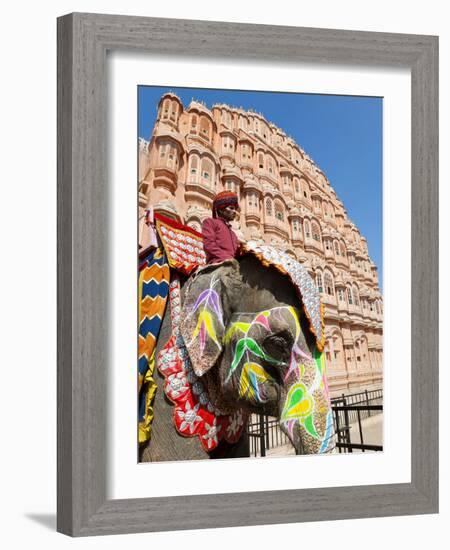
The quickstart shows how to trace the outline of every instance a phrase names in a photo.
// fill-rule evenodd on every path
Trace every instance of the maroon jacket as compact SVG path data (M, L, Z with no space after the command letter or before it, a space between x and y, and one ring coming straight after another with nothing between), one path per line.
M235 257L239 246L238 238L233 231L229 223L221 218L206 218L202 225L203 245L206 256L206 263L208 264L221 262Z

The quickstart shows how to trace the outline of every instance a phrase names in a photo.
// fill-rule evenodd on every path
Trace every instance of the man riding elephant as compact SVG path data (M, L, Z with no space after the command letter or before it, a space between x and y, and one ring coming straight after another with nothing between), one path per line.
M239 241L231 226L230 222L234 220L239 207L238 198L236 194L229 191L224 191L216 195L213 202L213 216L204 220L202 226L203 242L203 246L206 256L206 264L212 264L219 263L231 258L235 258L239 248Z

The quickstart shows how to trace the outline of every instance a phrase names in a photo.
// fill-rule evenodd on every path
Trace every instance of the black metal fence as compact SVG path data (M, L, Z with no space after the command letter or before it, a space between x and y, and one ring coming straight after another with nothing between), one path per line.
M337 435L337 447L340 452L352 452L356 450L364 452L368 450L373 451L381 451L383 446L364 443L364 431L362 421L370 417L381 413L383 409L382 405L383 397L382 389L366 391L341 396L331 400L335 430ZM253 414L250 418L247 427L247 433L249 440L250 456L263 457L271 453L274 449L287 446L286 455L291 447L289 439L281 430L278 419L269 416Z
M279 421L275 418L264 415L252 414L247 427L247 433L249 438L250 452L250 456L258 457L262 457L266 456L268 451L275 448L291 444L288 438L281 430Z
M381 388L376 390L366 391L347 395L342 394L342 396L331 400L334 421L334 425L337 436L337 447L340 453L345 452L353 452L353 450L359 450L363 452L367 450L372 451L383 451L382 445L378 445L365 443L364 439L363 426L362 421L372 416L382 413L383 407L382 403L383 399L383 393Z

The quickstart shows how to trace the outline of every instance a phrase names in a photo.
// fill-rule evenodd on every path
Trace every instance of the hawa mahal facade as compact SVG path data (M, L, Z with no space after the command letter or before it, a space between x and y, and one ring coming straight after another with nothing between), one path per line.
M236 234L243 240L254 240L274 245L294 257L306 267L315 281L325 305L326 358L331 395L381 387L383 378L382 355L382 331L383 307L376 266L370 259L366 240L347 216L345 208L322 171L295 142L280 129L255 112L218 104L209 109L203 103L192 101L186 109L175 93L165 93L159 101L157 118L150 140L139 138L139 244L144 247L150 242L144 214L148 208L184 223L199 231L204 218L211 216L213 197L221 190L227 189L239 194L240 212L234 224Z

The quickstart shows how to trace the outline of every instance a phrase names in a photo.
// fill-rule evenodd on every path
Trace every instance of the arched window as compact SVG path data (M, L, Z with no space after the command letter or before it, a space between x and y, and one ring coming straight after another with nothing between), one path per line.
M159 148L159 153L160 159L164 159L166 156L167 149L167 145L166 143L162 143Z
M354 304L357 306L359 306L359 293L358 289L356 285L354 285L353 290L354 300Z
M231 126L231 114L227 111L222 111L222 117L223 123L227 126Z
M316 274L316 284L317 288L320 293L323 293L323 287L322 276L321 272L318 271Z
M176 118L178 111L178 102L175 100L172 101L170 119L174 121L176 120Z
M276 203L275 201L275 215L276 219L281 220L279 221L284 221L284 214L283 207L281 203L277 201Z
M309 186L306 180L302 179L301 181L301 185L303 192L303 196L306 198L310 197L309 196Z
M292 223L293 231L293 232L296 236L299 232L299 224L298 220L294 219Z
M191 180L196 180L197 178L198 170L198 166L199 160L197 156L193 155L190 159L190 172Z
M311 235L310 230L310 226L309 221L305 220L304 223L304 225L305 237L310 238Z
M222 136L222 148L224 151L228 150L233 151L234 149L234 142L231 136L225 135L226 136Z
M259 201L257 193L251 192L247 195L248 204L251 209L257 209L259 206Z
M347 291L348 299L349 304L352 305L353 303L353 298L352 291L351 287L347 287Z
M172 168L175 166L176 162L176 149L172 144L168 144L168 154L167 165Z
M340 250L341 254L343 257L344 259L346 256L346 251L345 246L342 242L340 245Z
M168 118L169 116L170 101L169 99L165 99L163 103L163 113L162 117L164 118Z
M356 341L355 344L355 353L357 361L360 362L361 360L361 354L360 345L359 341Z
M258 156L258 165L259 169L263 169L264 167L264 155L261 153L259 153Z
M289 145L287 151L287 155L289 159L292 159L293 154L292 147L293 146Z
M325 249L329 251L333 250L332 249L331 243L329 239L324 239Z
M273 164L273 159L269 156L267 160L268 170L271 175L274 171Z
M324 275L325 290L326 294L331 295L329 296L334 296L334 286L332 277L330 273L326 272Z
M344 292L342 288L339 288L338 291L338 298L340 302L344 302L345 300L345 296Z
M267 216L272 216L272 200L269 198L267 198L266 201L266 212Z
M208 121L205 116L201 118L200 129L200 134L207 139L209 139L209 126Z
M334 241L334 247L335 253L338 257L340 255L340 251L338 242L336 241Z
M261 128L264 139L267 139L267 128L265 124L263 123L261 123Z
M294 185L295 193L298 194L300 193L300 188L299 183L297 179L294 179Z
M231 180L227 180L226 185L225 184L226 189L231 191L235 193L238 197L239 200L239 186L235 181Z
M240 147L241 155L242 160L246 160L247 159L248 149L248 145L244 143L243 145L242 143Z
M191 133L196 134L197 132L197 117L196 115L192 115L191 124Z
M311 227L312 231L312 235L313 239L319 242L321 242L320 229L317 223L316 222L312 222Z
M208 159L204 159L202 160L201 171L201 175L203 182L204 183L208 183L206 184L211 185L214 178L212 163Z

